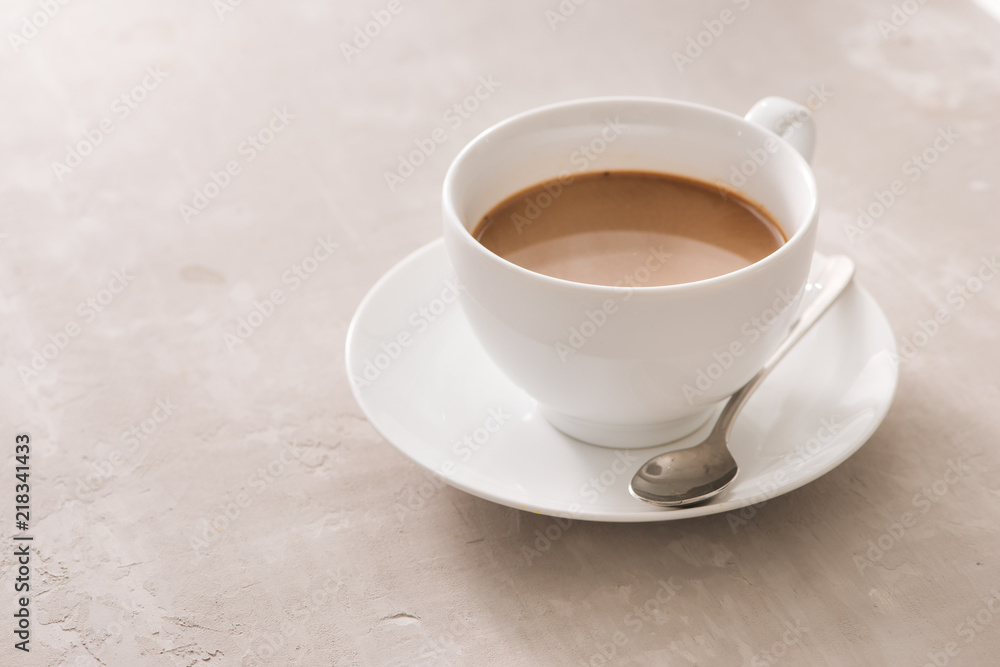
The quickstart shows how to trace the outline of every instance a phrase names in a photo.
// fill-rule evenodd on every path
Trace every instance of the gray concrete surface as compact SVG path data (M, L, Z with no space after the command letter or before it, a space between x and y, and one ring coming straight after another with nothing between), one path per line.
M5 4L0 107L0 294L2 493L0 664L9 665L904 665L992 665L1000 652L999 594L997 329L1000 283L986 267L997 258L1000 199L1000 25L971 3L611 2L238 2L226 0L47 2L19 0ZM822 199L820 251L848 253L913 355L902 365L898 397L882 428L854 457L816 482L741 514L644 526L572 522L539 558L524 557L552 521L440 487L373 431L352 398L342 359L346 328L359 301L379 276L414 249L439 236L440 183L451 159L472 136L507 116L545 103L594 95L637 94L681 98L741 112L765 94L805 101L819 90L819 141L814 161ZM31 434L31 652L15 650L14 438ZM390 190L384 173L439 126L447 138L421 166ZM897 179L906 190L862 229L857 218ZM465 118L448 112L475 92L482 76L498 83ZM282 299L265 318L250 314L277 289ZM347 49L376 12L386 24ZM937 134L951 131L947 150L934 149Z

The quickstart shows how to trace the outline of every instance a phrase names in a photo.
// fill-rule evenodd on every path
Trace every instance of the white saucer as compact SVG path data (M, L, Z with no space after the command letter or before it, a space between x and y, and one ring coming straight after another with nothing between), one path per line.
M411 254L380 279L360 304L346 336L346 365L356 399L373 426L400 451L453 486L482 498L526 511L576 519L623 522L662 521L726 512L789 492L832 470L863 445L887 413L895 392L898 374L895 340L888 321L872 296L855 282L760 387L735 424L730 446L741 470L734 484L710 504L682 509L659 509L631 497L627 488L635 471L655 453L694 445L706 436L710 424L676 444L645 449L615 450L584 444L560 433L537 413L535 402L496 369L471 333L460 306L454 300L454 280L440 239Z

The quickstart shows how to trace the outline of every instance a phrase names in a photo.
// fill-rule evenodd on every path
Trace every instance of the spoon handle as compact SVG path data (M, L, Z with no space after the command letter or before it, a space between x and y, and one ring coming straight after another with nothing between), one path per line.
M836 300L852 280L855 270L855 263L847 256L838 255L829 258L817 279L813 282L819 291L804 307L783 342L765 364L743 387L733 394L723 409L713 430L713 435L719 433L727 437L733 423L746 402L755 390L784 356L802 337Z

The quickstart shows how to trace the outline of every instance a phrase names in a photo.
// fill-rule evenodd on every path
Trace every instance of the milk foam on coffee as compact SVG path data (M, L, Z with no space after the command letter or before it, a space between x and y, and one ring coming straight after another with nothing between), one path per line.
M472 233L488 249L511 262L535 272L575 282L604 285L640 284L648 287L692 282L718 276L749 266L778 249L786 240L780 227L763 208L732 191L683 177L651 172L629 171L604 171L573 176L571 181L550 181L532 186L506 199L487 213Z

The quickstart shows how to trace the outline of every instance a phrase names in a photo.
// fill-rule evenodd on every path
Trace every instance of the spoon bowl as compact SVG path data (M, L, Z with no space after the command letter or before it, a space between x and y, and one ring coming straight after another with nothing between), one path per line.
M724 440L714 430L710 437L696 446L660 455L646 463L635 475L630 486L631 494L640 499L662 507L676 507L692 505L710 499L726 488L737 477L738 467Z

